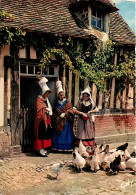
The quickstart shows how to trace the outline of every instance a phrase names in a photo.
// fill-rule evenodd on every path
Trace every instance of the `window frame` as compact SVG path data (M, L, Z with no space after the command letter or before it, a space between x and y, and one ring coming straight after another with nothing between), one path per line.
M96 11L96 16L94 15L92 15L92 11L91 10L91 26L99 30L104 31L104 16L102 12L94 8L93 7L92 10L93 10L94 9L95 13ZM96 22L96 26L92 24L92 18L95 18ZM98 27L98 20L102 21L101 22L101 27ZM102 17L98 17L98 12L101 16Z

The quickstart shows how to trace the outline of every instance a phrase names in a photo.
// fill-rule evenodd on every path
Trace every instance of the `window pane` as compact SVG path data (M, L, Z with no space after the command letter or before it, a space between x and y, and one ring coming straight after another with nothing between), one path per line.
M21 65L20 68L20 72L22 73L26 73L26 65Z
M48 74L47 69L42 69L42 71L43 75L47 75Z
M28 66L28 74L34 74L33 67L34 66Z
M38 74L39 70L40 72L39 66L35 66L35 74Z
M96 16L96 10L92 9L92 15L95 16Z
M100 12L97 12L97 17L99 18L103 17L102 16Z
M96 26L96 17L92 16L92 25L95 26Z
M49 75L54 75L54 67L49 67Z
M100 28L101 28L101 19L97 18L97 27Z

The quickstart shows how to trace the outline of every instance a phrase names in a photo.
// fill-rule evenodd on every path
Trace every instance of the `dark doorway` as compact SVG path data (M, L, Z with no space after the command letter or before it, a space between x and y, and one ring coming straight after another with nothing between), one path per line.
M34 130L35 112L35 108L36 100L38 95L41 95L41 87L40 89L38 82L40 81L36 78L30 77L21 77L20 80L20 97L21 115L23 120L22 121L23 125L22 123L22 137L23 135L22 142L22 151L24 152L28 152L33 151L34 139ZM55 86L56 78L50 78L47 84L52 91L52 92L50 95L49 99L52 105L53 105L54 102L56 98L56 91Z

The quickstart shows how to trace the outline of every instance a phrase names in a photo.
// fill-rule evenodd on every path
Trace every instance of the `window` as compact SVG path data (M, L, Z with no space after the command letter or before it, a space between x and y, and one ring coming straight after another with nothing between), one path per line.
M36 77L40 71L41 71L44 76L53 77L58 77L58 66L56 65L50 66L46 68L48 69L44 69L40 70L38 64L30 63L20 62L19 70L20 76L29 76L34 77L32 76Z
M92 9L91 23L92 25L93 26L99 29L103 30L102 18L102 14L98 11L94 9Z

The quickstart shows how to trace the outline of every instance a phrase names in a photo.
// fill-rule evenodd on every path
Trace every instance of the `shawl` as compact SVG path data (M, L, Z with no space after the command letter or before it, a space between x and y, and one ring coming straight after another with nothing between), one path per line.
M56 106L58 105L55 105L54 110L54 120L55 128L59 133L64 130L65 126L66 120L70 120L68 121L71 122L73 121L73 116L74 114L71 102L68 100L66 100L66 102L62 108L60 109ZM63 118L62 118L59 116L63 113L65 113L65 117Z
M38 128L39 125L42 119L44 120L45 124L47 124L47 116L46 111L47 105L43 100L42 98L38 97L36 103L36 110L35 125L35 129Z

